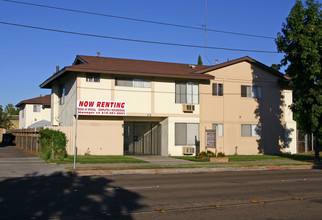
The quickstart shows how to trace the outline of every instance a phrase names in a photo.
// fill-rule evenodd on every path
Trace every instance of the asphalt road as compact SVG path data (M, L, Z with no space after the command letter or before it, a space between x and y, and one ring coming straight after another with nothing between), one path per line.
M0 178L0 207L1 219L148 219L265 219L322 219L322 170L289 170L287 171L259 171L166 175L150 175L88 176L53 176L14 178Z

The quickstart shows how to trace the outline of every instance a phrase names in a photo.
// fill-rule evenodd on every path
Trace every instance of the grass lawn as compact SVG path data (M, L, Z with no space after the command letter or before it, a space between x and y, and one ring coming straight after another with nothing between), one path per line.
M244 167L265 166L281 166L302 165L312 165L312 163L296 161L292 162L278 162L274 163L270 162L266 163L213 163L197 164L175 165L152 165L132 166L134 165L128 166L122 166L112 167L106 166L84 167L77 167L75 171L80 170L78 171L85 170L122 170L143 169L168 169L189 168L218 168L239 167ZM70 170L74 170L73 167L67 167L66 169Z
M228 156L225 156L229 158L229 162L251 161L256 161L275 160L289 160L304 161L313 162L314 160L314 154L294 154L292 155L288 154L284 154L282 155L226 155ZM173 158L181 159L186 160L198 162L209 162L209 160L202 158L196 158L193 156L173 156Z
M141 160L126 156L112 156L86 155L82 156L78 155L77 158L76 162L82 164L93 164L98 163L96 164L113 163L148 163L145 161ZM74 161L74 156L66 156L68 157L60 161L49 161L59 164L66 164L73 163Z

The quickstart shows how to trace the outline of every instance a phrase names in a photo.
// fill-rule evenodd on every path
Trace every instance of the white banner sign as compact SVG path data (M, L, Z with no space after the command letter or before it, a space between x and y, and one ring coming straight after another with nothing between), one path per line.
M81 100L77 102L78 112L79 115L107 115L122 116L126 115L126 103L121 101L97 101L85 100Z

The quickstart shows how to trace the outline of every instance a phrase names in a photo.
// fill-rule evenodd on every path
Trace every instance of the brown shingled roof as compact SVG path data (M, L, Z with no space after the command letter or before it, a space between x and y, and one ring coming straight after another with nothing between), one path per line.
M290 80L290 78L278 71L258 61L247 56L246 56L226 62L212 66L208 66L208 67L198 71L195 72L200 74L204 73L208 73L207 72L222 68L239 63L245 61L258 66L279 77L284 80Z
M24 100L17 104L16 107L18 107L22 105L23 104L39 104L49 106L51 106L51 95L44 95L46 96L42 96L30 99Z
M75 60L74 64L72 66L68 66L64 68L55 74L39 86L42 88L49 88L52 81L59 77L67 72L82 72L108 74L120 76L157 77L162 78L183 79L208 80L213 79L213 76L202 73L194 73L207 68L207 66L191 65L187 64L171 63L164 62L150 61L127 59L114 58L91 56L78 55Z

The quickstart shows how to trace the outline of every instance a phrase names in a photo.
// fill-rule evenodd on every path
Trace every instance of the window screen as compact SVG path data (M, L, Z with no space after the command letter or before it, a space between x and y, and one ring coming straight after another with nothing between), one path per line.
M198 104L199 102L199 85L191 82L185 83L187 82L177 82L175 86L175 103L190 104Z
M100 75L95 73L90 73L86 74L86 82L100 82Z
M223 124L212 124L212 128L214 131L215 129L218 137L223 136Z
M261 127L259 125L243 124L241 126L241 135L244 137L254 137L261 136Z
M42 105L33 105L33 112L40 112L41 106Z
M223 84L213 83L212 86L212 95L215 96L223 96Z
M196 137L198 141L199 139L199 124L197 123L175 123L175 145L192 146L196 145L195 144L195 139Z
M185 123L176 123L175 126L175 145L186 145L187 133L187 124Z

